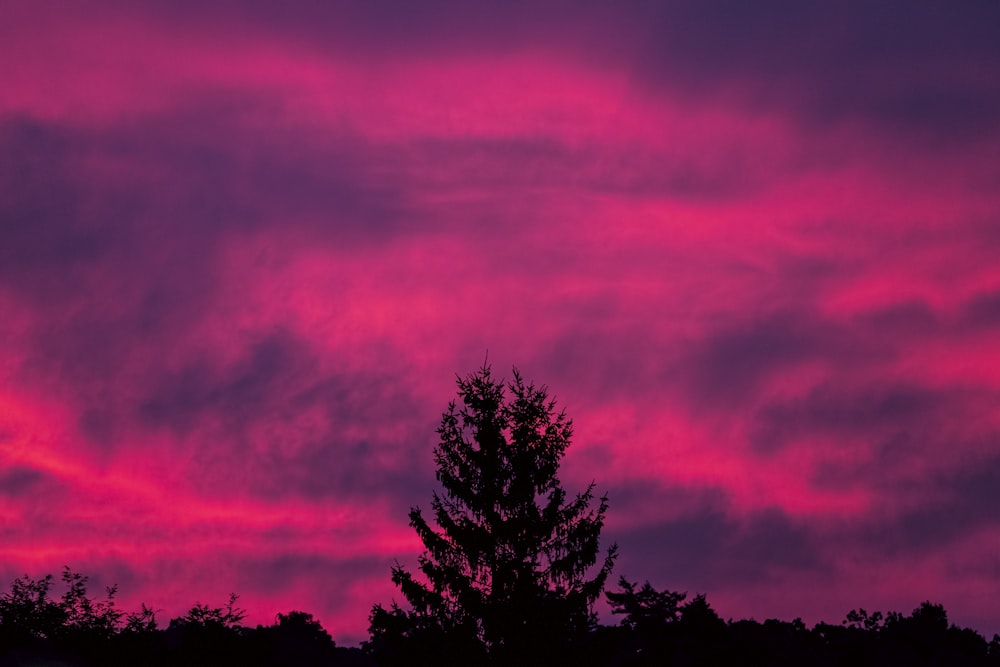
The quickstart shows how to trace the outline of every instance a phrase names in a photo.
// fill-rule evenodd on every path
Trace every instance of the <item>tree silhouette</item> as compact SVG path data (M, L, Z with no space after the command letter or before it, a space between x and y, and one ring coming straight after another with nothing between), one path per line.
M397 564L391 575L412 609L406 612L394 604L390 612L376 604L371 614L371 648L385 655L394 646L428 644L442 650L465 646L463 659L486 660L495 664L550 663L570 642L595 624L591 606L602 590L615 558L616 546L609 548L599 569L591 579L586 575L600 555L599 537L607 507L607 497L602 497L596 510L592 508L594 483L570 500L556 475L572 435L572 423L547 395L547 389L524 381L515 368L512 382L494 380L488 364L457 383L461 407L451 402L437 430L440 439L434 454L443 495L434 492L431 504L435 529L417 507L410 510L410 523L426 547L418 562L421 579ZM412 661L414 652L407 650L407 660Z
M228 601L224 607L212 607L198 602L191 608L186 616L171 620L171 625L187 625L204 627L209 626L214 626L232 629L239 627L239 623L245 616L245 610L235 607L239 596L235 593L231 593Z
M623 576L619 581L620 592L607 591L605 595L612 607L612 613L625 615L621 625L633 630L644 631L650 630L659 631L664 624L677 621L680 616L680 606L687 594L665 590L661 592L654 589L647 580L637 592L635 583L630 582Z
M64 615L64 625L70 632L80 635L101 638L109 638L118 632L124 613L115 607L114 598L117 592L117 585L106 588L106 599L99 601L91 600L87 593L87 577L73 571L67 566L63 570L62 579L67 589L62 598L60 606Z
M65 614L59 603L51 598L49 594L54 577L50 574L36 580L26 575L16 579L11 586L11 590L0 599L0 621L7 632L16 632L19 636L41 639L53 639L57 637L63 626Z
M86 586L88 578L65 567L61 577L66 590L60 599L53 599L50 595L54 576L48 575L37 580L25 575L15 580L11 587L11 591L0 598L0 625L17 629L22 635L42 639L87 639L111 637L118 631L123 613L115 607L114 598L117 591L117 586L107 587L105 600L92 600L88 595Z
M244 664L248 661L246 639L248 629L241 626L240 622L245 616L245 611L236 607L238 595L231 593L227 604L222 607L214 607L198 602L189 610L186 616L172 619L165 632L165 644L186 665Z
M336 656L335 643L329 634L311 614L299 611L292 611L288 614L277 614L275 624L267 627L258 626L256 631L260 642L265 649L268 664L278 667L303 667L309 665L330 665Z
M684 595L620 580L620 591L607 593L614 612L626 616L618 626L597 626L567 646L566 635L547 642L538 634L540 652L522 643L523 654L515 656L509 647L486 646L477 633L459 634L448 629L435 615L404 611L395 604L390 612L378 606L380 622L372 622L372 638L365 649L339 647L314 616L299 610L277 615L274 625L251 628L240 625L244 610L237 608L235 595L221 608L198 603L183 617L172 619L166 629L158 629L154 610L145 604L136 613L123 613L114 606L115 587L108 588L105 600L89 598L86 588L87 578L66 568L61 578L66 590L60 597L51 594L58 581L51 574L35 580L26 575L15 580L8 593L0 595L0 666L37 665L183 667L374 667L424 665L570 664L582 667L638 667L672 665L687 667L814 665L818 667L1000 667L1000 635L988 641L975 630L950 624L943 605L924 602L908 616L896 611L867 613L864 609L851 610L842 624L817 623L811 630L799 617L789 623L778 619L723 621L700 593L683 604ZM527 609L529 622L539 621ZM544 625L546 631L566 625Z

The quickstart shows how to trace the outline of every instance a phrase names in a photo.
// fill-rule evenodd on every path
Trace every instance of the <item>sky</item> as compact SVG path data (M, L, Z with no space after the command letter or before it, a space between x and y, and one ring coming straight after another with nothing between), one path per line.
M389 580L394 562L412 567L422 547L406 520L410 506L429 507L434 481L435 430L462 377L489 361L497 376L521 375L547 387L576 429L559 476L570 493L594 481L610 502L602 544L618 543L617 576L706 597L723 617L839 622L854 607L908 612L925 600L945 605L951 621L992 636L1000 624L1000 118L1000 4L990 0L837 2L356 2L21 2L0 2L0 582L72 568L89 576L93 592L117 582L120 607L153 606L163 622L200 602L219 606L236 591L252 625L297 608L314 614L341 645L364 640L372 604L403 600Z

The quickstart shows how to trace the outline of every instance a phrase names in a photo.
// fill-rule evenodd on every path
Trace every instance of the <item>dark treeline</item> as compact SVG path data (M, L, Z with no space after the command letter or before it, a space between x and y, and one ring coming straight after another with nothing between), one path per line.
M112 587L101 600L91 597L86 588L87 578L68 569L63 572L61 595L52 576L17 579L0 599L0 666L69 665L84 667L103 665L195 666L238 665L267 667L447 665L487 665L510 664L444 633L378 633L360 647L338 647L312 614L296 611L278 615L273 625L246 627L235 595L219 608L196 603L186 615L172 619L162 627L153 610L143 605L138 611L125 613L116 606ZM560 657L548 657L544 664L622 667L652 665L813 666L1000 666L1000 636L988 642L976 631L949 624L944 607L926 601L908 615L854 610L839 624L818 623L810 629L801 621L721 620L702 594L689 599L683 594L634 584L622 578L615 589L604 593L620 621L617 625L595 625L573 637L564 637Z
M61 577L62 595L53 594L54 577L18 578L0 599L0 665L97 665L294 667L364 665L384 667L453 666L524 667L566 665L601 667L678 666L962 666L1000 665L1000 636L988 642L977 632L949 624L944 608L926 601L908 615L854 610L839 624L820 623L808 629L802 621L722 620L702 594L693 597L620 578L615 589L606 586L617 556L616 544L602 550L599 541L608 505L608 496L594 498L594 482L577 494L566 493L556 473L573 434L572 422L542 388L524 381L515 369L512 382L495 381L488 365L458 382L459 396L443 414L434 453L440 490L433 493L428 513L414 506L408 517L425 547L413 570L397 564L390 573L406 604L373 605L369 618L369 639L360 647L340 648L308 612L279 613L271 626L246 627L235 594L220 608L199 603L163 627L149 606L127 614L116 607L114 587L101 600L89 597L85 577L66 568ZM603 595L621 620L616 626L599 625L592 606Z
M124 612L115 605L116 587L108 588L103 599L95 599L87 592L87 578L67 568L62 573L63 594L55 594L52 574L35 580L26 575L14 581L9 591L0 598L0 666L57 665L87 666L110 665L186 666L245 665L249 667L293 667L313 665L345 666L374 664L357 648L337 647L329 634L310 614L297 611L277 615L274 625L251 627L241 625L245 612L236 606L237 596L233 594L225 605L218 607L197 603L183 616L172 619L162 628L154 610L144 605L136 612Z

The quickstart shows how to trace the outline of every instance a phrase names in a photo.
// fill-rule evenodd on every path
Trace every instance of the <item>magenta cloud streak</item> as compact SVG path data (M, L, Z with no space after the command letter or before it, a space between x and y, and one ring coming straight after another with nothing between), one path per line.
M454 394L454 377L489 361L548 385L577 427L562 475L570 489L595 480L612 502L606 536L622 548L617 573L673 589L705 593L723 616L839 621L853 607L910 610L926 598L945 604L954 622L1000 633L997 505L1000 501L1000 360L994 343L1000 330L1000 98L996 3L847 3L824 9L805 4L657 3L479 5L437 1L413 10L386 3L214 3L195 12L165 2L130 5L51 2L0 10L0 258L0 576L54 572L67 563L100 585L119 582L125 605L151 604L168 617L237 591L255 623L295 608L313 612L342 644L364 639L370 605L391 600L390 564L413 562L421 546L406 524L407 507L430 502L436 420Z

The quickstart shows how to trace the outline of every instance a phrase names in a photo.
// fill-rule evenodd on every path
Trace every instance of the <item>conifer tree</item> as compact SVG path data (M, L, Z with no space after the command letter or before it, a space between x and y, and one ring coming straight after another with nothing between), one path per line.
M595 624L592 605L601 592L615 560L616 546L610 547L593 578L587 575L600 557L599 537L607 508L606 495L592 508L594 483L571 499L562 487L556 473L572 437L572 423L548 396L546 388L525 382L515 368L512 382L494 381L488 364L457 383L461 405L451 402L437 430L440 439L434 454L442 493L434 492L431 503L433 526L418 507L410 510L409 519L426 549L417 562L420 576L397 564L391 575L411 608L406 612L394 604L391 612L376 604L371 615L372 646L385 651L392 644L431 642L441 647L477 647L492 664L549 664L573 640Z

